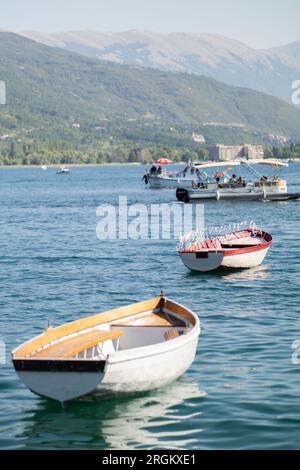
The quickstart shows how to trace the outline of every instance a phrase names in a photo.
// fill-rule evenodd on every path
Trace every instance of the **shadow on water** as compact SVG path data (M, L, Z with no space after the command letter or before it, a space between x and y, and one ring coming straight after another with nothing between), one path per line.
M91 395L63 405L49 400L40 399L37 409L32 414L25 416L22 423L23 431L17 437L23 441L23 448L50 448L63 449L70 448L120 449L139 448L174 448L195 447L199 446L199 438L200 426L196 426L197 431L195 435L195 421L201 418L201 403L206 393L200 390L198 385L194 382L179 380L164 388L150 392L124 396L106 395L102 397ZM190 419L194 420L194 426L190 425Z

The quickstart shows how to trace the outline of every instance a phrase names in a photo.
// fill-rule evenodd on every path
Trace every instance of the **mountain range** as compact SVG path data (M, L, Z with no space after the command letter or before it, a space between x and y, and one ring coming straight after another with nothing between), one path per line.
M207 76L234 86L246 87L270 94L291 103L292 90L291 85L294 80L300 79L300 41L285 46L262 50L255 49L235 40L215 34L201 34L179 33L163 34L154 32L133 30L119 33L115 32L76 31L48 34L31 31L25 31L20 34L49 46L59 47L91 57L122 64L129 64L156 68L166 71L183 72Z
M0 79L6 82L7 104L0 106L0 135L12 135L21 142L34 141L57 141L77 147L88 144L94 145L106 139L110 142L150 142L161 145L178 146L196 145L192 138L193 131L204 135L207 143L242 143L269 142L269 134L285 135L294 140L299 140L300 112L294 107L277 98L250 89L233 87L207 77L184 73L175 73L137 66L117 64L92 58L60 48L47 46L13 33L0 32Z

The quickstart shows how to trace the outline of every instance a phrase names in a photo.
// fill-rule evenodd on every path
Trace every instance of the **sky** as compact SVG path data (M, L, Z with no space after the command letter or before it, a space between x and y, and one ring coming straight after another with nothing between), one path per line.
M217 33L238 40L255 48L265 48L281 45L300 40L300 0L295 0L0 0L0 29L17 31L30 30L46 32L54 32L75 30L118 31L133 30L145 30L166 33L172 32L211 33Z

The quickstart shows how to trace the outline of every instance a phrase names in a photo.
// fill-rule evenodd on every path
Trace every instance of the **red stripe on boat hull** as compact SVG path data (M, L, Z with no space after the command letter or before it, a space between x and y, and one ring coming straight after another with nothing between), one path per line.
M271 246L272 245L272 241L269 242L260 244L249 247L241 248L230 250L224 250L224 257L238 255L251 253L263 250Z

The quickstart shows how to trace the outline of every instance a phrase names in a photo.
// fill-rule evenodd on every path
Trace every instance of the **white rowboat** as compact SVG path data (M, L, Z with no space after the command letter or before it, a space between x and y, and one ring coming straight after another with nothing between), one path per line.
M20 346L12 352L12 359L16 372L23 383L34 393L63 402L97 391L122 392L131 392L144 391L160 387L176 379L186 371L194 360L200 332L200 323L196 314L183 306L167 298L162 295L160 297L90 316L56 328L49 327L45 332Z
M193 271L204 272L212 271L221 268L233 269L250 268L257 267L262 263L272 244L272 236L268 233L259 229L253 222L248 228L231 232L225 234L203 239L203 237L197 238L197 236L192 234L182 237L180 244L178 247L178 251L183 262L186 267Z

